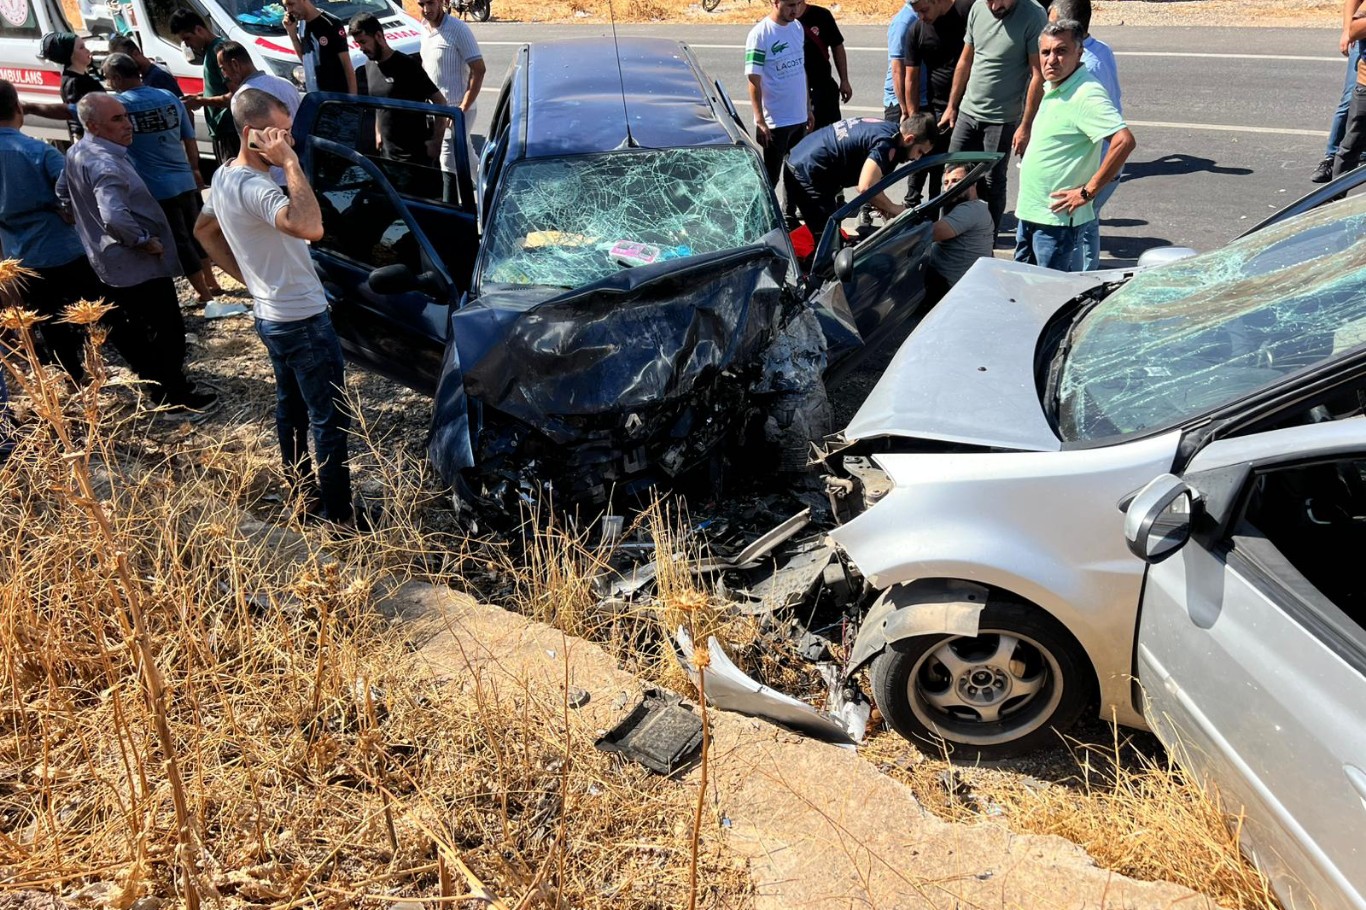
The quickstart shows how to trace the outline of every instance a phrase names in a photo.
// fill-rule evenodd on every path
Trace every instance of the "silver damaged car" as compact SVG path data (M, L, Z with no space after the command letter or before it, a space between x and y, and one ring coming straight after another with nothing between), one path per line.
M875 701L900 735L950 746L959 758L1001 758L1050 744L1089 708L1134 727L1151 726L1138 682L1191 694L1196 681L1176 678L1180 668L1205 675L1214 703L1234 705L1252 722L1273 724L1266 695L1243 683L1237 663L1265 664L1265 654L1226 652L1153 609L1159 575L1178 560L1148 568L1146 547L1173 545L1172 514L1135 519L1130 504L1158 477L1166 511L1190 503L1190 535L1199 545L1179 548L1184 560L1207 550L1225 569L1200 579L1203 594L1229 593L1241 522L1251 522L1305 580L1293 584L1333 620L1301 618L1291 623L1352 668L1334 685L1352 705L1359 731L1366 706L1363 586L1346 571L1366 538L1366 485L1354 459L1284 481L1269 498L1264 465L1321 459L1327 447L1366 460L1366 198L1353 198L1260 228L1223 249L1135 272L1058 273L1000 260L981 260L910 336L855 417L821 460L840 525L831 535L847 567L878 593L854 638L849 672L869 667ZM1307 708L1329 702L1278 694L1301 725ZM1288 631L1276 630L1277 644L1288 647ZM1221 513L1200 506L1221 497Z

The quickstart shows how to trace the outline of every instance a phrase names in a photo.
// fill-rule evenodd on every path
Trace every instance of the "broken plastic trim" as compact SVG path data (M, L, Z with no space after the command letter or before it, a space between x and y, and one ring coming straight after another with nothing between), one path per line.
M852 747L863 740L872 708L854 688L848 696L836 672L823 672L830 687L832 713L823 712L804 702L770 688L750 678L733 663L714 637L709 637L707 643L710 662L707 668L705 688L708 702L718 708L768 720L832 743ZM694 646L688 631L680 627L674 637L683 667L696 685L698 676L692 662Z

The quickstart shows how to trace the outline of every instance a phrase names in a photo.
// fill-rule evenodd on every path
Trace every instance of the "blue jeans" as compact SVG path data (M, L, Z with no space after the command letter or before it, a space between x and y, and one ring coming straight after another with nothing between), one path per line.
M1020 220L1017 227L1017 241L1014 257L1015 261L1028 263L1060 271L1075 271L1078 263L1076 254L1083 226L1057 225L1044 225Z
M349 409L344 397L344 365L341 347L327 311L306 319L287 323L256 319L256 329L269 354L277 383L276 427L286 474L293 489L316 501L320 497L323 517L333 521L349 521L352 517L351 491L348 452ZM309 459L308 436L311 431L318 464L316 481Z
M1080 246L1081 262L1075 271L1091 271L1098 270L1100 266L1100 221L1101 209L1113 194L1119 185L1119 178L1110 182L1097 194L1092 203L1095 218L1081 226Z
M1341 99L1330 128L1328 141L1324 156L1328 158L1336 155L1347 126L1348 113L1356 81L1357 66L1360 58L1360 42L1354 40L1350 45L1347 57L1347 67Z

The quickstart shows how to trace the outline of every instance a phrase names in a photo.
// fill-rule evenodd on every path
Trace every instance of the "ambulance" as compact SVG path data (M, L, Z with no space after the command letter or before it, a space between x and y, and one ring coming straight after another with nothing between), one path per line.
M113 31L135 36L147 56L174 75L185 94L195 94L203 91L202 67L169 29L169 21L176 10L186 8L196 10L216 33L249 49L258 68L303 86L302 68L283 25L284 9L279 0L112 0L87 7L88 19L77 24L68 16L61 0L0 0L0 77L16 85L21 101L59 103L61 67L38 57L41 35L56 31L69 31L84 35L98 65L107 51L107 39ZM315 0L315 6L345 22L358 13L369 12L381 19L389 44L398 51L417 55L422 32L421 25L392 0ZM70 137L67 124L29 116L24 131L44 139L67 141ZM206 156L212 153L204 117L195 117L201 150ZM351 48L353 62L359 72L366 60L353 41Z

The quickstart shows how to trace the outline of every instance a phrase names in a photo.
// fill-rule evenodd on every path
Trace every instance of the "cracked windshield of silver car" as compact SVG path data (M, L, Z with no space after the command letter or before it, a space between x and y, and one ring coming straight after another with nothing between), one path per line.
M754 154L742 148L627 151L582 157L526 160L513 167L503 182L487 240L490 249L481 280L499 284L580 287L630 267L724 251L761 242L766 234L780 226L770 191Z
M1288 374L1366 342L1366 196L1358 196L1259 231L1224 248L1139 274L1083 317L1076 329L1058 384L1058 425L1065 441L1092 440L1167 426L1233 401Z

